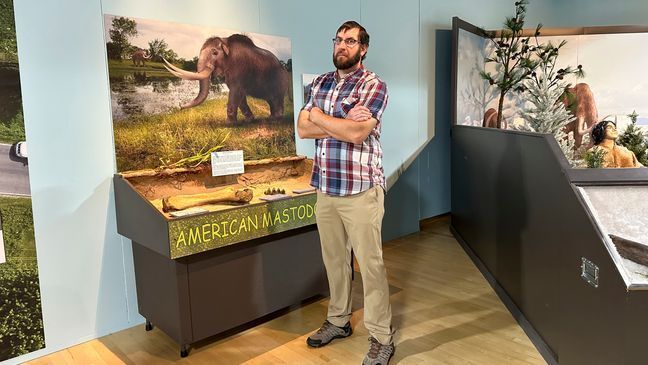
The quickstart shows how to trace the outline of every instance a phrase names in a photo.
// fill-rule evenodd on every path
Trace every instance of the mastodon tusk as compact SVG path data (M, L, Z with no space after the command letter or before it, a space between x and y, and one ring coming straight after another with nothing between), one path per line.
M184 79L188 79L185 76L180 73L169 68L165 65L163 65L167 70L175 76Z
M197 105L201 104L207 97L209 93L209 87L210 81L209 79L205 79L200 81L200 89L199 93L194 100L183 105L181 105L181 108L190 108Z
M179 68L173 65L163 58L163 61L166 63L165 67L170 72L176 76L186 80L202 80L207 79L210 75L212 71L211 69L207 68L199 73L186 71Z
M181 69L170 63L163 57L162 60L163 58L164 63L172 69L176 71L185 71Z

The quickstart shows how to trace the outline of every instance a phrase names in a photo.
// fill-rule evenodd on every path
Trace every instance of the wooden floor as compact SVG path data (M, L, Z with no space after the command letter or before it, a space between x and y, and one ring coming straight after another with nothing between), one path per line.
M478 365L545 364L541 356L450 233L448 226L448 218L428 223L421 232L385 243L384 257L390 281L393 324L397 330L395 354L390 364L473 364ZM322 349L311 349L305 345L306 337L325 320L327 300L321 299L283 313L271 320L227 337L209 339L194 346L187 358L180 358L178 345L158 329L147 333L141 325L40 358L28 363L32 365L95 364L194 364L360 364L368 346L368 334L362 323L363 312L360 277L356 276L354 287L353 337L335 341Z

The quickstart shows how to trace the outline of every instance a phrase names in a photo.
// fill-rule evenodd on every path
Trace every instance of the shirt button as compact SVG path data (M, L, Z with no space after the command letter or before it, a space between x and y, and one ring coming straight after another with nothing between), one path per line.
M322 156L325 156L325 153L323 151Z
M326 170L322 170L322 173L325 174L326 172Z

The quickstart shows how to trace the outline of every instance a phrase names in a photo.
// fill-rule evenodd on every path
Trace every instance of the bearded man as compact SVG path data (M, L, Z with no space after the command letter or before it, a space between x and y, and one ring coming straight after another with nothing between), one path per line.
M369 333L370 348L362 364L366 365L387 364L394 353L392 318L387 278L382 256L381 228L384 211L385 180L382 161L382 149L380 141L382 116L388 101L387 85L375 74L362 66L369 46L369 36L364 27L354 21L347 21L339 27L333 40L333 60L336 70L322 75L314 80L306 103L298 116L298 137L315 139L316 148L311 183L317 190L316 218L330 290L327 319L319 330L306 340L310 347L321 347L336 339L351 336L351 250L355 253L362 277L364 293L364 323Z

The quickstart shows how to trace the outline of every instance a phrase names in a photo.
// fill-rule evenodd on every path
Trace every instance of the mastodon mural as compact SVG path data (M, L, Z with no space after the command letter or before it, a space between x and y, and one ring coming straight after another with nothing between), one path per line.
M200 82L199 92L195 99L183 105L182 108L189 108L200 104L207 98L212 74L223 77L229 90L227 109L227 120L234 123L237 119L237 112L239 108L247 120L252 120L254 116L246 100L247 95L267 101L270 108L270 118L278 118L284 115L284 98L289 88L290 80L288 71L282 65L274 54L267 50L257 47L249 37L241 34L234 34L226 38L212 37L205 41L198 56L197 72L191 72L183 70L165 61L167 69L173 74L185 80L196 80Z

